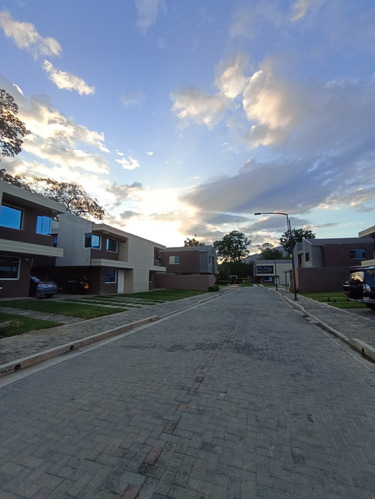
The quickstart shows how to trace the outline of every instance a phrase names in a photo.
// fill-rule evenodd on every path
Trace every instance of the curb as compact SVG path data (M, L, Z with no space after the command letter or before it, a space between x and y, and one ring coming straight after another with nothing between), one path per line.
M57 347L43 351L39 353L10 362L0 366L0 377L13 373L19 370L39 363L72 351L99 341L107 339L128 331L145 324L159 320L161 317L156 315L140 320L109 330L81 339L67 343Z
M308 312L307 312L305 308L287 297L285 297L281 294L277 292L273 292L278 294L282 299L289 304L292 308L297 309L303 313L305 317L312 319L314 323L318 325L327 332L332 334L347 344L354 350L360 354L365 358L371 362L375 362L375 348L371 346L365 342L359 339L355 338L350 338L345 335L334 328L328 325Z

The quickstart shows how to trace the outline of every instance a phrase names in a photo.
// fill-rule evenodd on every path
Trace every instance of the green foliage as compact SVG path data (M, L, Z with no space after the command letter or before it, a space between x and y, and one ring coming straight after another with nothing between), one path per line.
M251 240L247 238L244 234L238 231L233 231L221 239L214 242L213 245L217 252L218 257L224 262L239 262L249 254L247 247L251 244Z
M43 320L10 314L4 313L0 313L0 338L9 337L22 334L28 331L53 327L59 325L59 323L52 321Z
M310 239L315 239L315 234L311 230L297 229L291 229L293 230L284 232L280 238L280 243L284 248L287 254L289 255L291 254L295 244L302 241L303 238Z
M284 258L285 258L283 252L275 248L273 248L273 245L269 243L264 243L262 246L261 252L258 258L258 259L263 260L280 260Z
M78 216L85 215L90 215L96 219L101 220L105 212L95 199L91 198L82 187L75 183L61 182L51 179L37 177L33 177L30 183L32 190L37 193L61 203L64 204L68 212Z
M105 212L95 199L91 198L82 187L75 183L59 182L53 179L37 177L29 177L13 176L5 171L5 169L0 169L0 180L28 190L54 200L63 204L66 208L68 212L78 216L91 216L95 219L101 220Z
M121 311L121 309L116 307L108 308L110 307L102 307L95 305L72 303L63 301L43 300L38 299L34 300L22 300L6 301L2 302L2 305L23 310L29 310L66 315L76 317L87 319L93 318L115 313Z
M344 293L340 291L341 292L318 292L304 293L300 295L310 298L320 302L326 303L340 309L358 309L362 308L363 309L367 307L364 304L351 301L348 300Z
M209 292L216 292L220 290L220 287L218 285L214 285L209 287Z
M236 275L240 279L246 279L253 276L253 263L233 262L227 262L218 265L219 275L220 280L230 280L230 275Z
M0 89L0 141L1 155L8 157L13 157L21 152L21 146L23 142L23 137L31 132L26 129L25 124L17 117L18 111L18 107L12 96L3 89Z
M186 247L197 246L205 246L205 243L201 242L198 240L196 238L196 235L194 235L195 237L193 238L189 238L188 236L184 242L184 246Z

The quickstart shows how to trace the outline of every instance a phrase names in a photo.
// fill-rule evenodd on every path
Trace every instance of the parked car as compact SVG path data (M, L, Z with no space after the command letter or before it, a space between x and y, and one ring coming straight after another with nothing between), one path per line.
M351 271L348 279L343 286L344 292L349 300L365 304L369 308L375 310L375 266L363 266L361 267L353 268Z
M52 281L44 280L34 276L30 277L30 296L34 296L38 298L45 297L51 297L58 292L58 287L56 283Z

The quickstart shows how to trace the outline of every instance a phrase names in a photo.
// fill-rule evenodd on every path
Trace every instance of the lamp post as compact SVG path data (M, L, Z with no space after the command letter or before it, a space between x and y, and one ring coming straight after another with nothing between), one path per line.
M257 216L260 215L282 215L286 216L287 224L287 229L289 234L290 248L291 246L292 264L293 282L294 290L294 300L298 300L297 296L296 287L296 279L295 270L294 255L292 245L292 240L291 225L289 216L287 213L277 212L270 212L266 213L255 213L253 214Z

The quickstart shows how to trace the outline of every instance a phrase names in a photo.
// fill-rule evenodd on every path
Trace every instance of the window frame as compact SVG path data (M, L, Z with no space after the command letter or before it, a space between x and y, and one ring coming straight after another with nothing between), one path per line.
M107 237L106 240L105 244L105 248L107 252L116 253L118 253L118 240L117 240L113 238ZM115 250L110 249L109 246L109 242L114 242L115 244Z
M104 272L104 283L107 284L116 284L118 281L118 276L117 269L113 268L106 268ZM114 280L112 281L107 281L107 273L109 272L113 272L114 278Z
M10 280L14 281L19 280L20 272L20 258L12 257L8 256L4 256L0 255L0 269L1 267L1 261L6 261L6 260L10 261L17 262L17 276L7 277L5 277L1 276L1 269L0 272L0 280L3 281L10 281Z
M172 265L176 265L180 264L180 256L178 255L173 255L169 256L169 264Z
M0 207L0 227L8 228L9 229L22 230L23 228L24 211L22 209L5 204L1 204ZM19 221L18 227L17 227L13 225L8 225L3 223L2 218L4 215L3 208L5 208L15 212L19 213Z
M358 260L362 259L366 259L366 249L364 248L351 248L350 251L350 259L354 259ZM362 255L359 256L359 253L362 252Z
M94 233L85 233L84 244L85 248L88 248L96 250L100 250L101 248L101 236ZM98 240L98 246L93 245L93 238L97 238ZM90 237L90 244L88 244L88 243Z
M52 217L47 216L43 215L39 215L37 216L36 225L36 234L47 236L51 236L52 222ZM45 224L48 220L48 226L47 231L44 231L43 228ZM41 226L39 231L38 228L39 224Z

